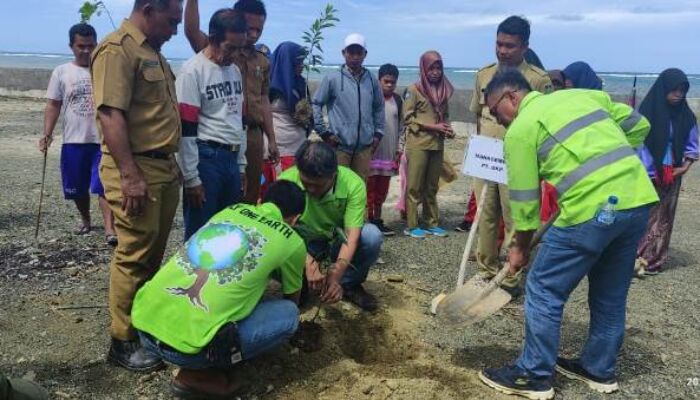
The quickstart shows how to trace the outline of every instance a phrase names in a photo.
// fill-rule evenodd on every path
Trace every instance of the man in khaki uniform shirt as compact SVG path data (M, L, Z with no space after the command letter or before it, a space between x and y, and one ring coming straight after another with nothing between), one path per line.
M109 361L133 371L148 372L163 366L162 360L142 348L131 325L131 309L134 295L143 283L152 277L160 266L179 199L180 187L180 175L173 153L177 151L181 134L180 118L175 97L174 76L167 62L160 52L161 46L175 33L182 17L181 0L136 0L130 18L124 21L119 29L106 37L94 51L91 63L94 99L101 133L103 155L99 172L105 189L105 196L114 215L118 242L110 267L110 305L112 342L108 357Z
M477 115L477 134L504 140L506 129L495 120L485 102L483 91L499 69L503 67L517 68L526 78L534 90L546 93L553 91L549 75L544 71L525 62L524 55L527 50L530 33L530 23L521 17L511 16L500 24L497 31L496 52L498 63L491 64L478 71L475 80L475 87L469 109ZM500 221L502 217L506 226L506 239L504 243L509 244L513 233L512 221L510 216L508 186L475 179L475 191L478 203L484 184L487 188L478 228L479 239L477 251L477 262L480 274L487 279L492 278L501 268L497 240ZM516 295L520 276L508 276L502 285Z
M263 166L263 132L267 137L271 163L276 163L278 156L269 99L270 71L270 64L266 54L256 50L254 46L261 36L266 19L266 9L261 0L238 0L233 7L235 11L243 13L248 27L247 36L248 40L246 48L240 51L238 55L234 58L234 62L240 70L243 77L244 95L244 123L247 127L246 170L246 181L244 185L244 202L251 204L257 204L260 191ZM185 15L185 33L194 51L198 52L205 48L208 43L208 36L199 29L199 21L198 0L187 0Z

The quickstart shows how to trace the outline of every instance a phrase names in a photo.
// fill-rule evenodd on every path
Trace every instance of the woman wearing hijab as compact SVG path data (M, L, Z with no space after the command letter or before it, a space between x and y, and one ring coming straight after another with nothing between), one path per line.
M280 156L281 169L285 170L294 164L294 155L297 150L306 139L308 126L310 126L311 112L307 98L307 90L306 81L302 75L304 67L304 58L306 53L303 47L293 42L283 42L277 47L272 55L270 89L270 97L274 131Z
M582 61L578 61L571 64L563 70L565 88L570 89L574 88L579 89L602 90L603 88L602 81L588 64Z
M453 87L444 75L442 58L437 51L428 51L420 57L420 79L408 88L405 95L403 110L406 140L405 151L408 163L407 196L406 202L407 224L406 235L415 238L424 238L428 235L447 236L447 232L438 226L438 207L436 198L444 155L444 138L454 138L454 132L449 122L448 102L454 91ZM424 229L419 226L417 204L422 202Z
M661 73L642 102L639 111L650 121L651 129L643 146L638 150L639 155L656 187L661 202L652 209L646 233L638 247L637 274L656 275L667 259L671 236L682 177L699 157L698 148L698 129L696 119L686 100L686 95L689 89L689 82L685 73L678 69L672 68Z

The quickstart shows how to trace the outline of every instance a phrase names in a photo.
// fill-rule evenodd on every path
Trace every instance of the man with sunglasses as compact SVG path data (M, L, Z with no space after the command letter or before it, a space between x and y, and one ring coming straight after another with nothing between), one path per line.
M496 54L498 62L487 66L478 71L475 81L475 87L469 109L477 115L477 134L503 140L506 130L491 114L485 100L484 90L496 72L505 67L517 68L534 89L544 93L552 91L552 84L546 72L525 62L524 55L528 49L530 33L530 23L520 16L510 16L497 27ZM502 267L499 257L498 237L501 218L506 223L506 239L504 243L508 246L512 235L512 225L508 200L508 186L475 178L474 189L477 196L481 194L483 187L487 187L486 195L478 227L477 263L480 275L486 279L491 279ZM514 295L519 294L519 275L507 277L503 284L504 288Z
M241 193L245 186L246 157L245 152L247 139L242 119L244 101L242 75L238 67L233 63L235 53L246 45L246 22L242 14L227 8L214 13L209 22L208 45L183 65L176 83L177 94L182 122L183 135L178 156L178 160L183 172L185 192L183 207L186 241L215 214L225 208L241 200Z
M496 390L533 399L550 399L554 397L552 381L555 370L568 378L583 382L596 391L608 393L618 390L616 375L616 359L624 337L626 300L633 273L638 242L645 231L651 205L658 201L658 196L634 148L642 145L651 125L644 117L625 104L613 102L608 94L595 90L565 90L546 95L534 90L518 70L505 70L496 74L485 90L485 101L494 119L508 128L504 144L510 194L509 204L516 232L509 256L511 274L516 274L528 264L530 242L534 232L540 225L540 179L556 188L561 213L544 237L536 258L527 276L525 303L525 346L516 363L500 368L486 368L478 374L482 381ZM591 318L588 338L578 359L558 358L562 313L570 294L584 277L588 277L588 300ZM615 203L614 212L601 206Z
M102 157L100 167L100 175L109 205L114 217L118 242L110 267L110 286L109 291L112 341L108 357L109 361L132 371L149 372L164 366L161 360L143 349L131 324L131 310L135 292L159 269L178 203L180 191L180 174L174 155L178 148L181 135L180 117L178 112L173 73L166 59L160 52L162 45L174 35L182 18L182 0L135 0L131 16L122 23L120 28L106 37L92 54L91 67L94 101L102 137Z

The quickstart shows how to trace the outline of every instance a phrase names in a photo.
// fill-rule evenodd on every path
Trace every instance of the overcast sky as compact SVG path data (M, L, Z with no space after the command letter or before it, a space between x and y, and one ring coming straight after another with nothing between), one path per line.
M340 49L344 35L356 31L366 35L369 53L367 63L376 65L387 62L403 65L416 65L421 52L430 49L441 51L447 67L479 67L494 61L494 43L497 24L510 14L525 15L532 23L531 47L537 51L547 68L560 68L575 60L585 60L599 71L657 72L671 66L679 67L690 73L700 73L700 0L654 0L638 1L604 0L475 1L469 0L339 0L331 2L339 9L340 25L325 36L326 62L341 63ZM0 17L0 51L65 53L67 49L67 30L78 18L78 9L83 0L4 0ZM267 0L268 19L261 41L273 47L285 40L299 41L303 32L320 12L328 0ZM164 46L165 56L186 58L192 55L180 28L180 33ZM134 0L104 0L117 23L129 13ZM232 5L233 0L200 0L203 27L215 9ZM100 37L112 29L105 15L93 19Z

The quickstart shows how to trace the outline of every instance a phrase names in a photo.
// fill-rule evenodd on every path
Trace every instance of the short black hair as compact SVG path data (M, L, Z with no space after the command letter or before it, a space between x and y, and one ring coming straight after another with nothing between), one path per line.
M386 75L390 75L398 79L399 75L399 71L397 67L392 64L388 63L383 65L379 68L378 77L380 79Z
M266 9L264 3L260 0L238 0L234 5L234 10L244 13L247 13L267 17Z
M275 204L281 211L283 218L289 218L303 213L305 209L306 203L305 195L301 188L296 184L290 181L284 180L280 180L271 184L268 188L263 198L263 203L267 203L269 202Z
M155 8L159 10L165 10L169 9L172 0L135 0L134 5L134 9L138 9L146 5L150 4ZM178 0L181 4L183 0Z
M530 22L523 17L519 16L511 16L502 21L498 26L497 33L501 33L518 36L522 40L523 44L529 44L530 32Z
M247 30L247 24L242 14L229 8L224 8L215 12L212 16L209 23L209 39L211 43L218 44L224 41L228 32L239 33L245 33Z
M306 140L297 151L295 155L295 160L299 171L304 175L313 178L330 178L337 172L338 166L337 156L334 149L327 143L320 141L312 141Z
M72 26L69 31L69 45L72 47L75 41L75 36L79 35L83 37L91 37L97 40L97 34L93 26L86 23L79 23Z
M527 92L533 91L529 83L517 68L511 67L509 68L504 68L497 72L484 90L485 99L488 99L488 96L494 93L499 92L504 89L517 90Z

